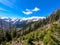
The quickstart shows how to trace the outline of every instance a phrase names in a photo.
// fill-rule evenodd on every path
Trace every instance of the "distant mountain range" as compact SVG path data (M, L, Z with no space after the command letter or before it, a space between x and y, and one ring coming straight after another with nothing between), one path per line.
M0 18L0 29L1 27L1 22L2 24L4 29L9 29L9 23L10 21L10 26L13 28L15 25L17 28L21 28L30 23L34 23L36 21L40 20L42 18L36 18L24 19L22 18L18 19L17 17L17 19L5 18L1 19L3 18Z

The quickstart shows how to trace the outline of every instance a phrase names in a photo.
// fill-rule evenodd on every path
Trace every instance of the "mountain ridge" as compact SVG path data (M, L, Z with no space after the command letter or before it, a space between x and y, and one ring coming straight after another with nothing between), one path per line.
M25 27L24 26L30 23L36 22L37 21L41 19L42 18L38 18L34 17L36 18L25 18L27 19L22 18L18 18L14 19L10 18L0 18L0 23L1 21L0 26L1 29L1 24L3 21L4 29L8 29L9 25L10 22L12 29L15 25L17 28Z

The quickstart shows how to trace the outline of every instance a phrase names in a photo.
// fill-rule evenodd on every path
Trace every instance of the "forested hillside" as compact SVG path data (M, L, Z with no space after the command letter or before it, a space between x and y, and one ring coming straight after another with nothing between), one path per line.
M11 30L12 29L8 30L3 30L3 28L0 28L0 44L3 45L60 45L60 9L58 9L58 10L54 12L49 16L43 19L39 19L41 20L35 22L31 24L31 23L22 28L21 30L17 31L17 28L16 27ZM1 25L2 25L2 24L1 23Z

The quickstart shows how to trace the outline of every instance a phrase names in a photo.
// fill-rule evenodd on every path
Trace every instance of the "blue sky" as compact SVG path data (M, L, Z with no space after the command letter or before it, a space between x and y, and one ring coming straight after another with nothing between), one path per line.
M0 17L6 17L15 18L13 17L17 18L21 18L26 17L24 18L31 17L44 17L49 16L50 13L60 8L60 0L0 0Z

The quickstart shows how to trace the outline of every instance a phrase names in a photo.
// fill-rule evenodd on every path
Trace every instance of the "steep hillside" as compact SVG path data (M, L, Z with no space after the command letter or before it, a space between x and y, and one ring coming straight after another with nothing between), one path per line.
M39 29L28 34L22 36L17 39L16 38L16 42L15 39L11 42L10 43L12 45L21 45L19 44L24 45L60 45L60 24L58 24L54 23L53 25L52 23L48 29L45 27L44 27L41 29ZM6 44L7 45L8 45L8 43ZM14 43L13 44L13 42L14 42Z

